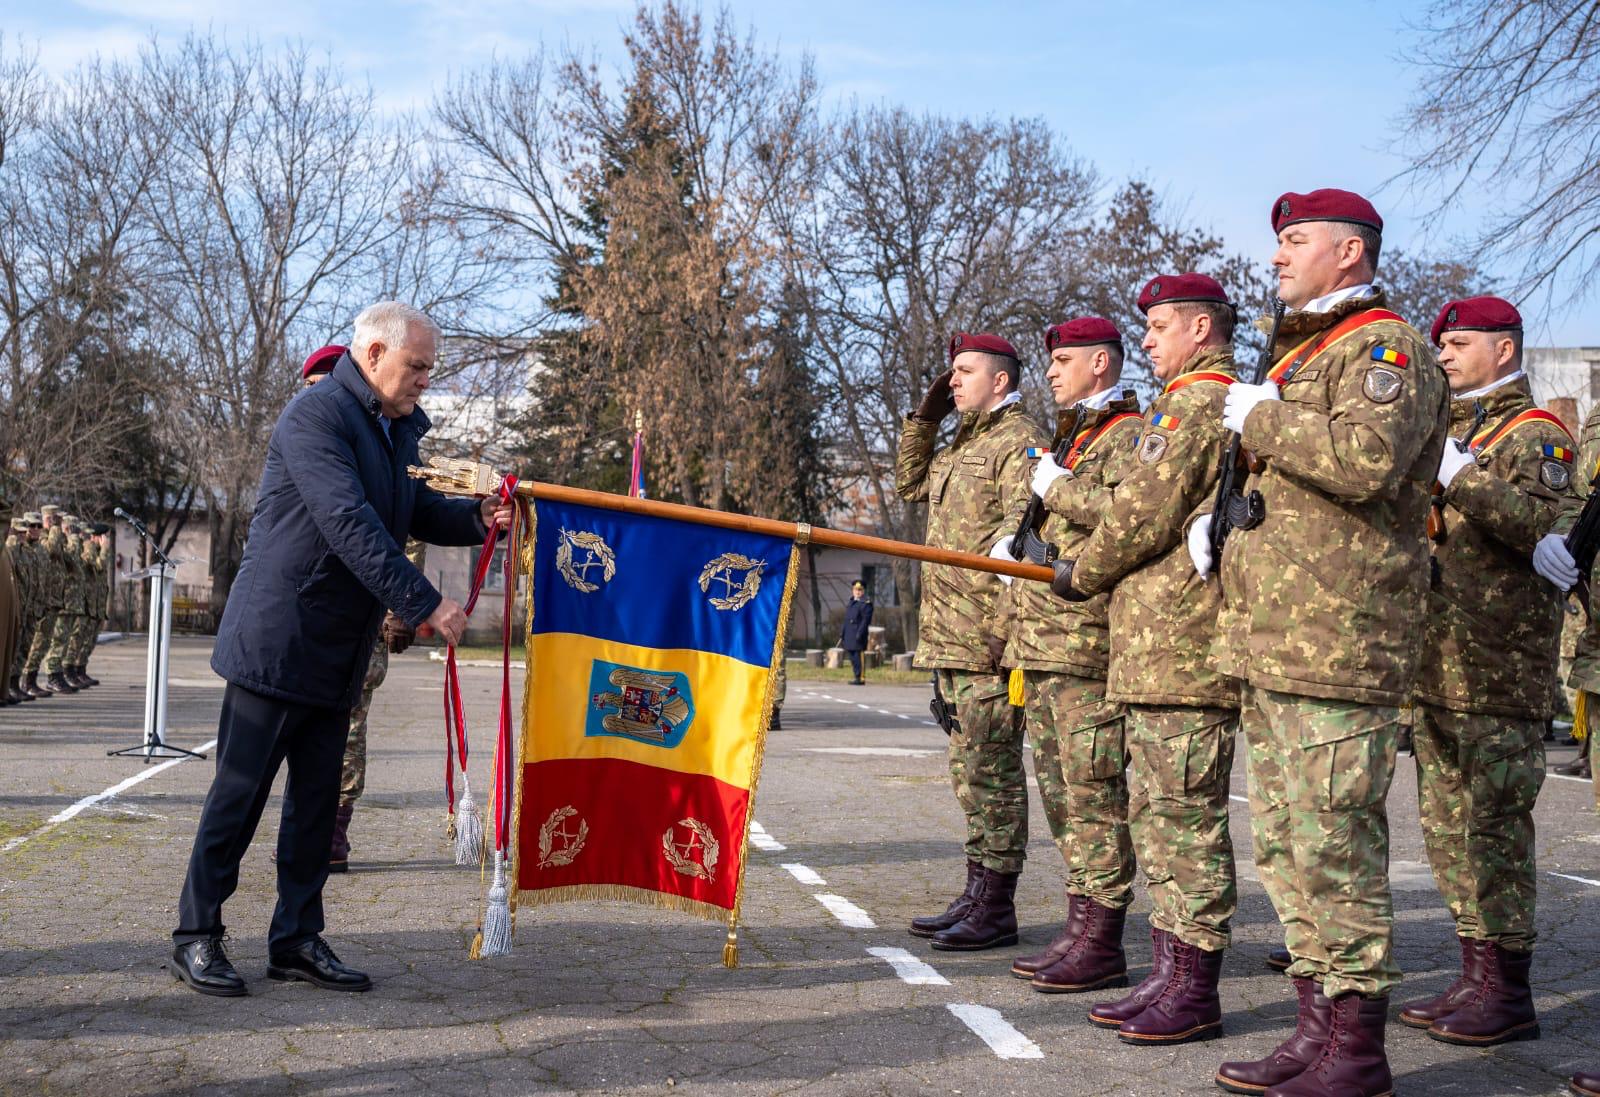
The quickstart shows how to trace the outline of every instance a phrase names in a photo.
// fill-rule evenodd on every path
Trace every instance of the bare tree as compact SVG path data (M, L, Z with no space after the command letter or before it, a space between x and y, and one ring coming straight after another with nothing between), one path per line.
M1415 165L1402 175L1436 198L1431 220L1437 225L1471 192L1484 196L1495 212L1469 240L1465 258L1476 266L1516 270L1509 292L1520 299L1542 291L1557 304L1571 305L1587 297L1600 274L1600 3L1595 0L1456 0L1435 3L1415 33L1428 74L1418 83L1422 89L1403 115L1400 144ZM1562 281L1573 287L1560 298Z

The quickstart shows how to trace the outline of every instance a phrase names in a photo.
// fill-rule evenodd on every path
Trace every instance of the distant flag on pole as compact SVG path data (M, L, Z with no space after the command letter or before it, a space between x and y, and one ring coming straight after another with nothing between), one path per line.
M643 466L643 425L641 412L636 412L635 423L635 432L633 437L632 462L628 495L632 497L647 498Z

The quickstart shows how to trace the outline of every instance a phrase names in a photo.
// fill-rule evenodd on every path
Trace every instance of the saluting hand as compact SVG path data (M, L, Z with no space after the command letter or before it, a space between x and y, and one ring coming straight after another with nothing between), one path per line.
M951 392L951 383L953 376L953 369L948 369L936 377L923 397L914 414L915 418L928 422L940 422L955 408L954 396Z

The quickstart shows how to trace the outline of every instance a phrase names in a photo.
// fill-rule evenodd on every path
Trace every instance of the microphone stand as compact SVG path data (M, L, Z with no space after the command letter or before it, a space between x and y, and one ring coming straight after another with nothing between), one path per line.
M125 575L125 582L147 577L150 581L150 603L146 690L143 739L138 745L106 752L108 756L140 756L146 764L155 759L190 757L204 759L206 755L165 743L164 738L167 713L167 701L174 577L177 567L139 519L118 506L113 513L125 520L150 548L157 561L153 567Z

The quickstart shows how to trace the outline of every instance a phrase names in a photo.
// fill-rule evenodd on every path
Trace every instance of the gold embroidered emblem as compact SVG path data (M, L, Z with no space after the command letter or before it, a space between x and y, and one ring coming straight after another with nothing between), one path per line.
M708 562L700 573L698 584L702 592L710 593L711 583L722 583L723 594L710 597L710 605L719 610L738 610L750 602L759 591L762 573L767 564L730 551ZM743 573L742 580L735 581L737 573Z
M593 593L601 586L587 577L590 569L600 567L603 583L615 576L616 565L614 552L599 535L588 531L570 531L564 528L559 531L560 542L556 554L556 567L567 585L583 593Z
M664 855L677 873L702 879L710 883L714 883L716 866L720 858L720 846L707 825L691 817L682 820L663 834L662 843ZM688 833L682 841L679 836L679 828L684 828Z
M539 830L539 859L536 867L542 869L565 866L572 863L581 851L586 841L588 830L586 821L580 819L577 831L572 833L565 825L566 821L577 814L576 809L569 805L553 811ZM555 844L558 838L561 842L560 847Z
M1554 460L1543 460L1541 464L1539 474L1541 482L1551 489L1559 491L1566 489L1570 482L1571 476L1570 470L1565 463Z
M616 690L595 693L590 700L594 708L604 713L599 723L607 733L664 745L693 713L686 695L687 679L682 675L669 672L656 674L634 668L618 667L610 672L607 680Z
M1401 377L1393 371L1380 367L1373 367L1367 371L1363 381L1363 393L1374 403L1387 403L1397 399L1403 384Z

